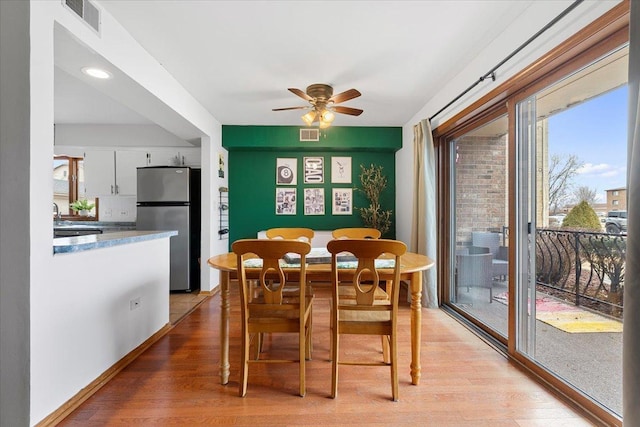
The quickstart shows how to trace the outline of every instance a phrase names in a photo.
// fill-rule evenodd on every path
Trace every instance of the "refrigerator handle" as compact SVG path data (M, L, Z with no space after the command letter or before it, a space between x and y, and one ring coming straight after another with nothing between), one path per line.
M115 194L119 194L119 187L116 183L115 188Z
M114 194L114 186L112 183L111 188L111 194Z

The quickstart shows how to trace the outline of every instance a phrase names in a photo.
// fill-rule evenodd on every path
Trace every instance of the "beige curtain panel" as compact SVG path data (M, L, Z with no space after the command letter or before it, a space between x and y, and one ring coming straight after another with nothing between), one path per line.
M412 227L410 247L411 251L428 256L435 262L436 258L436 210L435 159L435 153L430 122L426 119L414 126L414 185L413 206ZM435 266L423 273L422 296L422 306L430 308L438 308L437 285L437 268Z

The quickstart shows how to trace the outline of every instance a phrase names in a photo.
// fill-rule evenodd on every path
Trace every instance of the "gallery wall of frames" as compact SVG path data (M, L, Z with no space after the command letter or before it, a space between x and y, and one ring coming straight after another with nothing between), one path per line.
M358 227L363 225L359 209L368 206L368 201L359 190L361 167L382 166L388 184L381 198L381 207L395 211L395 152L402 146L401 128L367 128L353 127L345 128L333 127L321 133L318 141L301 143L298 127L239 126L223 126L223 146L229 150L228 156L230 223L229 241L234 241L241 238L255 238L259 231L275 227L307 227L317 230L330 230L343 227ZM395 220L385 237L395 238Z

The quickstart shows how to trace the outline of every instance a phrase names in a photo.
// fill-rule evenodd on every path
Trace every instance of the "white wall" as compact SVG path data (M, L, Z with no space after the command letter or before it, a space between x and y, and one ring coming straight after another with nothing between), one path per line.
M396 155L396 206L406 206L405 210L397 210L396 229L397 238L406 242L410 241L413 201L413 126L434 114L501 61L570 5L573 0L559 0L557 1L536 1L523 13L515 19L506 31L496 37L494 41L481 51L456 75L410 120L403 127L403 147ZM431 122L433 129L508 79L616 5L620 0L605 0L601 1L587 0L512 59L496 72L496 81L492 83L488 80L480 84L468 94Z
M193 147L193 145L156 125L113 125L91 124L56 124L55 129L55 146L78 146L85 147L96 146L143 147L147 146L156 147Z
M22 360L30 360L30 425L35 424L54 411L97 376L100 371L113 364L138 341L158 325L152 318L142 329L114 344L111 340L114 328L124 326L116 324L96 326L101 339L72 344L70 336L80 333L84 336L91 326L82 323L100 323L112 321L121 304L101 313L90 302L76 301L69 305L70 291L82 296L84 290L79 286L70 289L67 284L70 278L68 269L71 265L94 277L86 297L98 301L102 290L110 290L110 304L119 294L124 302L128 296L123 289L145 285L147 279L157 281L156 276L150 276L138 266L146 256L144 251L123 251L117 256L118 247L108 256L116 261L108 268L94 259L100 251L89 254L73 254L54 257L52 253L51 204L53 191L50 168L54 149L53 110L54 28L59 25L139 83L198 131L203 153L203 193L208 195L220 185L227 185L226 179L219 179L211 170L217 169L217 153L221 150L221 126L165 69L134 41L128 33L109 15L103 11L101 36L97 35L58 1L30 1L29 35L30 67L24 74L30 76L30 111L17 118L12 125L20 126L20 119L28 119L29 137L16 142L29 146L29 160L14 156L17 163L13 169L22 169L27 175L28 191L16 196L15 206L28 206L14 220L17 231L26 220L29 230L17 236L17 243L28 241L29 274L21 274L21 279L28 278L30 317L30 334L22 334L13 341L28 340L32 351L22 349L19 355ZM203 210L203 258L227 251L226 242L212 241L209 235L215 228L218 213L209 203ZM209 268L203 268L202 290L211 290L214 285ZM96 309L96 317L87 317L84 307ZM2 180L15 179L2 169ZM21 368L17 362L2 368ZM16 304L26 303L23 292ZM81 266L85 262L92 266L92 271ZM11 258L2 253L3 263ZM159 260L158 253L151 256ZM4 209L2 220L6 219ZM3 307L3 327L5 318Z

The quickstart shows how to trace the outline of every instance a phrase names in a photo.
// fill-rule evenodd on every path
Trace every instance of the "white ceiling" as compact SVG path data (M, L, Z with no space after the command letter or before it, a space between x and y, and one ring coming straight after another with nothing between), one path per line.
M358 117L339 115L333 123L338 126L402 126L410 120L444 84L532 4L532 0L512 1L499 0L363 1L198 1L102 0L97 4L106 10L198 100L222 124L247 125L301 125L301 110L272 112L272 108L303 106L306 102L286 90L290 87L302 89L313 83L327 83L334 86L334 94L356 87L363 95L340 105L363 109L364 113ZM150 118L134 113L132 109L120 110L107 95L56 69L56 122L77 123L149 123ZM65 68L57 57L55 65Z

